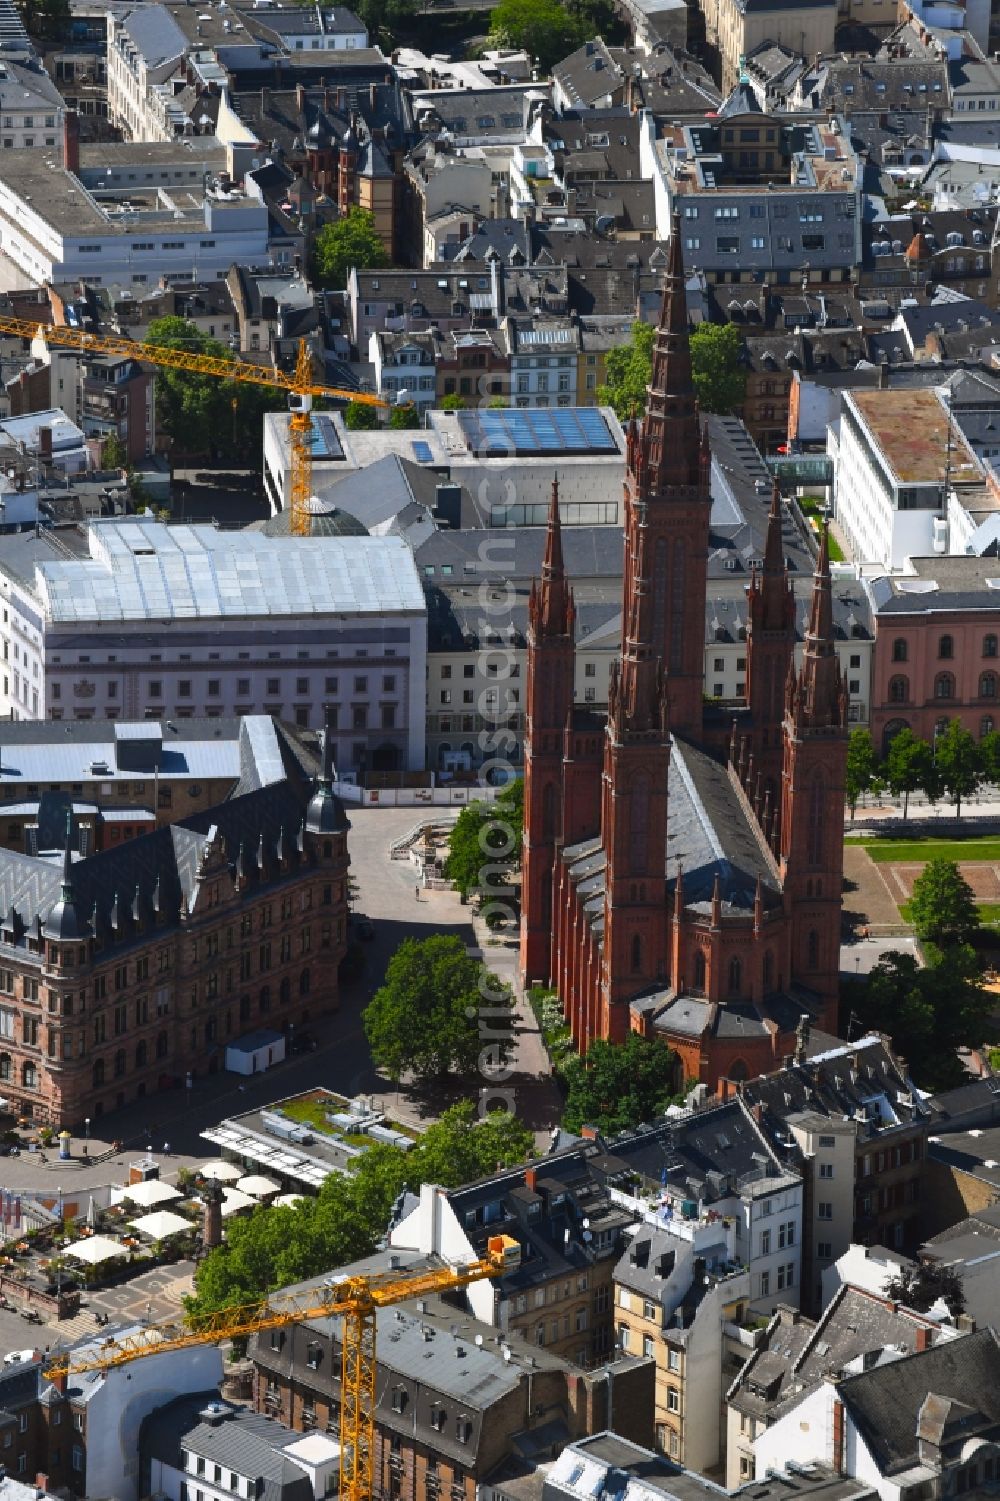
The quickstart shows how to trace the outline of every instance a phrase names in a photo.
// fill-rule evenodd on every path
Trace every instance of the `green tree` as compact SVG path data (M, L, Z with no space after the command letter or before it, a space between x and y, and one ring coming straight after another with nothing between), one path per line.
M879 785L876 760L873 743L869 731L860 728L851 732L848 744L845 785L847 800L852 820L855 815L858 800L866 793Z
M493 802L475 800L464 807L455 821L449 840L449 852L444 865L444 873L466 901L475 894L485 899L508 887L510 874L520 863L523 833L523 780L519 778L507 786Z
M909 728L904 728L897 733L890 742L884 766L885 779L894 797L903 797L903 819L907 818L909 795L919 790L923 790L933 797L935 790L935 771L931 747L927 742L915 736Z
M984 735L979 743L979 747L984 781L994 785L1000 782L1000 733L994 730Z
M395 430L412 430L421 428L421 418L415 403L413 401L391 407L388 426Z
M349 208L347 214L323 227L316 236L314 255L315 278L323 287L339 290L346 289L349 271L353 268L361 269L382 267L387 264L386 252L376 228L374 216L371 212L355 205Z
M677 1055L663 1043L630 1031L624 1043L616 1044L600 1040L591 1043L584 1058L572 1057L566 1063L564 1073L568 1088L563 1120L567 1129L578 1132L584 1124L594 1125L607 1134L637 1126L658 1117L676 1097Z
M452 411L464 410L467 404L464 398L460 395L456 393L449 393L443 397L439 405L439 410Z
M922 968L914 954L895 952L884 953L869 975L860 981L848 981L844 987L844 1009L863 1030L889 1034L898 1052L907 1059L911 1075L919 1087L934 1092L955 1087L968 1077L956 1051L961 1047L980 1046L991 1010L992 998L979 984L979 965L973 950L961 944L930 953L927 966Z
M164 430L181 451L190 454L206 454L215 459L246 461L246 456L259 448L261 423L264 412L286 409L284 392L190 371L158 369L156 376L157 419ZM176 315L152 320L145 340L149 344L230 361L234 358L227 347L204 334L196 325Z
M940 947L966 942L979 925L979 915L972 889L962 876L957 864L947 859L935 858L928 862L914 884L910 908L911 917L917 936Z
M743 403L746 386L746 371L741 362L743 343L739 329L732 323L720 324L702 323L692 331L690 341L693 383L702 411L728 415Z
M632 327L630 341L609 351L606 360L607 383L598 389L599 404L612 406L620 420L625 421L643 414L652 373L652 352L656 329L651 324L636 322Z
M248 1218L231 1221L225 1245L209 1253L200 1264L195 1277L195 1295L186 1304L191 1315L204 1315L322 1273L371 1253L384 1232L394 1201L405 1188L415 1192L424 1181L452 1188L525 1160L532 1152L533 1134L506 1112L490 1113L480 1120L471 1100L449 1108L407 1153L388 1145L374 1143L359 1155L350 1174L331 1174L314 1197L303 1198L294 1207L260 1208Z
M921 1312L927 1312L939 1299L943 1299L953 1317L957 1317L966 1308L963 1280L955 1267L934 1261L919 1262L916 1267L903 1266L886 1285L884 1295L905 1307Z
M383 986L376 992L362 1016L374 1063L396 1083L404 1073L411 1073L420 1083L442 1082L449 1073L471 1075L488 1047L490 1068L502 1066L513 1051L513 1000L508 987L467 954L465 947L457 936L438 934L424 940L406 939L390 960ZM480 1030L480 1011L489 1011L490 1024L485 1045ZM511 1016L511 1029L499 1024L504 1012Z
M943 733L937 736L934 749L934 760L937 778L942 789L956 804L956 816L960 817L962 800L974 794L982 784L983 768L979 745L969 731L957 719L949 721Z
M125 444L117 433L112 433L104 441L102 445L101 460L103 467L110 470L118 470L126 468L128 464L128 456Z
M351 400L344 409L344 417L345 425L350 431L372 430L378 427L378 409L370 404Z
M584 41L583 26L558 0L501 0L492 13L490 27L491 44L525 49L544 73L548 73L554 64L575 50Z

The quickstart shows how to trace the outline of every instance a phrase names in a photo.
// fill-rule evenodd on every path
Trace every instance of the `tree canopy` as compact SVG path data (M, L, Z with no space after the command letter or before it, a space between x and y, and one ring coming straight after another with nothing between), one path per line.
M469 955L457 935L436 934L426 939L406 939L388 963L384 982L363 1013L364 1028L376 1066L396 1082L407 1072L422 1083L443 1081L449 1074L468 1075L477 1070L486 1077L506 1063L513 1049L513 1000L508 987ZM488 1027L480 1032L480 1012L488 1019Z
M643 414L652 372L652 352L655 330L652 324L637 322L632 325L630 341L609 351L606 358L606 384L598 389L598 398L601 404L612 406L620 420L624 421Z
M972 889L962 876L957 864L947 859L936 858L929 861L915 882L909 907L911 919L918 937L932 942L939 947L966 942L979 925L979 915Z
M415 403L411 401L392 407L389 416L389 428L396 430L412 430L421 428L421 419L420 414Z
M971 796L977 791L983 780L983 768L979 745L973 736L956 718L949 721L944 731L936 737L933 752L936 775L942 790L956 804L956 815L960 817L962 800Z
M575 50L585 39L586 23L577 18L557 0L501 0L491 13L490 40L492 44L524 49L537 60L541 71L548 73L554 64Z
M339 290L346 289L349 270L353 267L360 269L383 267L387 264L386 252L376 228L374 216L370 211L354 205L339 219L323 226L316 237L314 253L314 267L316 279L323 287Z
M370 430L378 427L378 409L369 403L350 401L344 409L344 419L346 427L351 431Z
M928 1312L939 1299L943 1299L953 1318L965 1310L965 1298L962 1278L955 1267L932 1261L918 1263L916 1267L903 1266L886 1285L884 1295L906 1307L921 1312Z
M746 371L740 360L743 343L741 333L735 324L701 323L691 332L690 342L693 382L701 411L728 415L743 403L746 386Z
M395 1198L405 1189L414 1191L425 1181L452 1188L525 1160L532 1153L533 1135L508 1112L499 1111L477 1121L474 1103L465 1101L449 1109L407 1153L386 1144L373 1144L359 1155L350 1174L330 1174L315 1197L303 1198L295 1207L259 1208L248 1218L235 1218L228 1223L226 1244L206 1255L195 1274L195 1296L186 1305L193 1314L206 1314L225 1306L252 1299L296 1281L329 1271L371 1253L384 1233Z
M894 796L903 798L903 819L907 817L909 797L914 791L923 790L933 797L936 791L936 778L932 750L928 743L914 735L910 728L903 728L891 740L883 768L886 782Z
M477 799L462 809L452 829L444 873L466 900L475 895L488 899L501 893L508 885L510 875L520 864L523 833L523 780L519 778L507 786L492 803Z
M848 743L845 783L846 798L853 819L859 798L880 784L877 763L871 735L867 730L859 728L851 732Z
M676 1079L677 1057L664 1043L630 1032L622 1045L600 1040L591 1043L585 1057L571 1057L564 1065L564 1074L568 1087L563 1123L570 1131L578 1131L585 1124L590 1124L609 1134L654 1120L676 1099Z
M156 373L157 420L172 441L183 453L208 455L215 459L246 462L247 455L259 451L262 415L268 411L284 410L287 402L283 390L236 382L197 372L159 368ZM232 361L232 352L218 341L208 337L192 322L174 315L152 320L146 338L147 344Z
M853 1022L866 1030L887 1033L899 1053L907 1059L911 1075L919 1086L932 1092L953 1088L968 1079L956 1049L981 1045L992 999L979 985L979 967L972 949L959 945L931 954L929 964L923 968L913 954L892 951L882 955L867 978L846 982L843 994Z

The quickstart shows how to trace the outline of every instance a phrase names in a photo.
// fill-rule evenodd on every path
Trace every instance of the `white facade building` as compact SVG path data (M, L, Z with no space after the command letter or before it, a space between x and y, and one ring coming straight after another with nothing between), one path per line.
M44 535L9 537L0 569L4 668L0 712L15 718L180 718L266 712L319 728L327 706L333 717L337 768L423 769L427 608L410 549L400 537L269 537L258 531L226 532L207 525L173 527L139 518L89 524L81 557L69 558Z
M95 1370L74 1378L73 1408L84 1407L84 1418L67 1435L71 1466L81 1493L127 1501L136 1501L139 1494L139 1434L143 1419L179 1395L217 1389L224 1373L220 1348L209 1345L149 1356L114 1369Z
M288 251L269 252L269 211L258 192L221 187L219 175L225 171L226 149L205 137L169 143L84 147L78 171L67 170L59 150L6 153L0 185L0 255L21 285L80 280L95 285L154 285L162 278L178 280L222 279L233 264L264 266L285 264Z
M374 370L376 392L391 404L413 404L421 416L434 407L436 396L436 339L432 333L405 335L381 331L371 334L369 346L369 360Z
M576 405L577 370L580 335L578 327L568 322L543 323L536 320L530 325L519 326L514 320L506 320L504 325L510 352L510 388L513 405L517 407L571 407Z
M895 570L905 567L907 557L949 552L946 497L950 486L975 485L982 480L979 466L937 392L926 388L843 392L839 422L829 429L828 450L835 463L835 512L857 562Z

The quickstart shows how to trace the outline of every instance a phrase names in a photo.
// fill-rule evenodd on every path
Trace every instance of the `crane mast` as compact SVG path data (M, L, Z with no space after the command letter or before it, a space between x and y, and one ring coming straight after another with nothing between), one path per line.
M385 407L388 403L371 393L350 391L313 382L312 357L305 339L300 339L294 374L270 370L247 361L195 353L114 335L97 335L81 329L4 316L0 318L0 333L30 339L41 336L47 344L88 353L131 358L161 368L203 374L226 380L287 391L290 414L290 469L291 473L290 532L296 536L310 535L310 501L312 489L311 413L313 398L322 397Z
M106 1371L141 1358L257 1334L264 1331L321 1318L342 1318L342 1354L340 1435L340 1493L343 1501L372 1501L376 1362L376 1316L379 1310L413 1298L458 1289L517 1268L521 1251L517 1241L501 1234L489 1239L485 1258L455 1266L413 1272L349 1276L297 1291L285 1292L190 1318L186 1324L148 1325L133 1334L86 1346L77 1355L71 1351L56 1353L46 1363L45 1376L62 1385L69 1376L96 1370Z

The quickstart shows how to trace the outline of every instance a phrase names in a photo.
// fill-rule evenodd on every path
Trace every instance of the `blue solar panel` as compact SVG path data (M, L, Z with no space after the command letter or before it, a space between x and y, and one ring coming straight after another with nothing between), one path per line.
M594 408L536 409L498 409L458 413L458 421L470 451L478 455L528 455L533 453L543 456L578 453L613 453L617 451L615 440L601 412Z
M431 448L428 442L424 440L413 440L412 445L414 456L417 462L424 463L431 462L433 457Z

